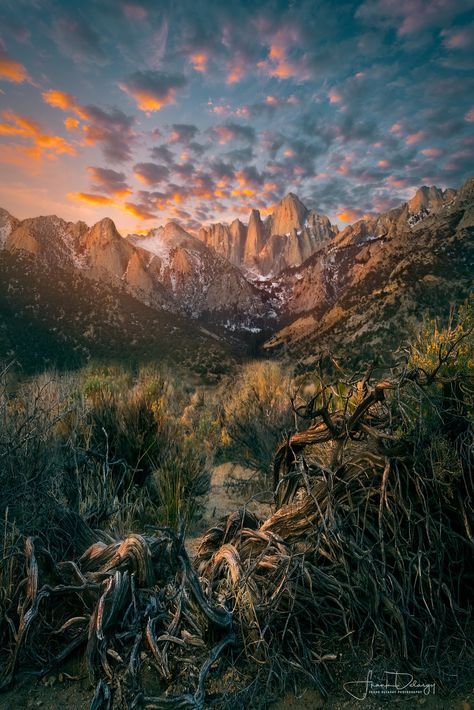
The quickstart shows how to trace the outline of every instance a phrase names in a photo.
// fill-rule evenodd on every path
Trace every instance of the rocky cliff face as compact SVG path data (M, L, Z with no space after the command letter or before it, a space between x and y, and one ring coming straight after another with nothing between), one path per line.
M410 201L393 210L372 219L360 221L348 227L333 239L330 245L322 246L300 267L284 279L288 294L285 306L287 317L292 322L269 340L266 347L270 349L282 347L301 356L301 350L311 351L334 350L336 346L345 353L360 352L367 348L383 351L400 341L422 316L424 309L435 315L447 314L451 303L462 301L472 288L474 269L474 180L469 180L460 191L421 188Z
M226 327L228 331L263 330L275 332L265 347L278 350L282 345L300 358L300 351L309 348L313 354L325 347L359 351L363 344L390 346L418 320L426 307L436 314L445 313L451 301L461 301L472 287L474 268L474 180L468 180L459 192L423 186L409 202L378 216L356 222L339 233L327 217L307 208L293 195L288 195L265 221L255 209L246 227L237 219L230 225L215 225L202 231L197 239L173 221L144 235L121 237L110 218L102 220L90 228L82 222L72 223L53 216L20 221L0 209L0 255L7 264L24 254L49 289L48 280L58 273L81 293L106 287L122 299L126 297L157 313L173 314ZM7 290L16 286L4 279L3 286Z
M263 316L264 309L261 294L245 278L241 271L230 262L208 247L201 241L188 233L173 221L164 227L153 231L144 236L130 235L126 241L148 255L148 272L153 273L156 279L191 316L196 317L204 313L219 314L227 319L233 317L236 322L249 326L252 318Z
M263 318L264 308L262 294L246 280L240 270L173 222L144 236L124 238L119 234L112 220L105 218L89 229L82 221L74 225L54 216L19 221L3 210L0 215L1 246L10 253L28 253L49 268L69 268L80 273L84 278L123 289L146 304L197 318L204 315L217 322L226 322L230 319L235 327L251 327L254 320Z
M322 244L327 243L338 233L337 227L332 226L328 218L319 214L314 210L308 210L295 194L289 193L276 207L273 213L263 222L258 210L252 210L246 227L237 219L230 226L218 223L200 230L199 237L204 243L245 271L267 275L275 275L290 267L298 266L319 248Z

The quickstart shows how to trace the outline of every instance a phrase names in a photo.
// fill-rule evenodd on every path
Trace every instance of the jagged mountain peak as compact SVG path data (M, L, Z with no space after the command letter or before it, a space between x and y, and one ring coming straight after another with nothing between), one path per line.
M85 236L85 237L88 246L93 243L98 245L100 244L104 246L108 243L123 239L118 231L114 222L111 218L105 217L93 225Z
M194 237L181 226L177 221L171 220L165 224L165 225L162 229L162 237L165 239L172 239L177 237L190 238L194 239Z
M427 210L431 211L439 209L452 200L456 195L456 190L449 188L444 190L435 186L421 186L416 192L413 198L407 201L408 208L411 214L417 213L421 210Z
M294 229L298 230L303 228L306 218L308 214L308 210L295 194L290 192L278 203L271 217L270 229L272 235L279 235L288 234Z

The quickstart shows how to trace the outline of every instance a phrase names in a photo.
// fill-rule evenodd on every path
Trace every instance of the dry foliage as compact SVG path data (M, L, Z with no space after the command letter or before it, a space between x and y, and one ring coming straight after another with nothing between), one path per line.
M259 707L291 677L304 676L325 692L331 664L344 646L363 647L442 681L467 674L472 658L472 601L474 597L473 534L473 431L474 385L471 368L459 370L452 364L459 352L472 348L473 332L470 324L455 332L446 348L441 341L434 357L425 345L410 354L407 364L374 383L372 368L361 378L347 378L340 372L338 385L320 373L318 390L306 406L295 411L305 428L290 435L274 456L275 512L263 522L243 510L229 516L204 536L193 571L180 538L165 529L121 539L91 530L80 517L65 513L61 525L74 553L65 558L27 537L23 551L13 539L10 552L25 566L24 579L10 591L0 619L5 687L13 682L19 664L34 666L41 675L81 648L97 688L91 707L202 708L217 705ZM243 675L234 695L223 686L219 697L209 693L210 677L230 666ZM147 691L147 666L159 680L159 694Z

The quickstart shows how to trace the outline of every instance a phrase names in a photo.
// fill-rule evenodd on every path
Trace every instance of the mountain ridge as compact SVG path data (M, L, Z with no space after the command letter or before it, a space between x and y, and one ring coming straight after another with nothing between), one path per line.
M222 329L220 337L246 337L244 333L257 334L268 353L287 351L296 354L310 343L313 349L345 343L346 347L365 333L373 345L380 341L375 321L399 303L399 320L391 315L387 323L394 334L406 332L409 322L420 318L422 305L430 307L428 294L440 313L445 313L450 301L464 299L472 285L474 266L472 241L474 221L474 179L470 179L458 190L422 186L410 200L389 211L357 221L341 231L334 230L328 218L308 208L291 192L264 221L257 210L252 211L247 227L237 218L229 225L214 225L214 237L219 237L218 248L189 233L175 221L141 235L120 236L111 218L104 218L89 228L84 222L68 222L54 215L20 220L0 209L0 254L30 256L28 269L63 274L82 283L103 285L117 293L117 299L129 297L157 312L180 315L211 329ZM275 235L273 225L280 231L292 227L285 235ZM448 292L442 305L441 289ZM3 290L13 287L4 279ZM29 287L25 275L24 292Z

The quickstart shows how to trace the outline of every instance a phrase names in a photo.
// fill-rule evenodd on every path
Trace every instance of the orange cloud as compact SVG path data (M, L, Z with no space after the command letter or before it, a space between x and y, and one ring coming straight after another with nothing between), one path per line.
M68 93L57 90L49 90L42 93L42 97L45 103L55 108L58 108L64 111L71 111L83 119L87 119L87 114L83 108L79 104L74 96Z
M118 84L120 89L126 93L134 99L139 109L147 113L161 110L165 106L175 102L177 90L182 88L187 84L187 80L183 75L173 74L152 70L146 70L142 71L137 71L133 74L125 81Z
M333 91L329 93L329 102L332 104L341 102L342 98L340 94L335 91Z
M213 128L213 133L217 136L219 145L223 145L232 140L235 136L234 132L229 128L224 125L218 125Z
M242 79L244 72L243 66L239 64L235 64L229 68L227 78L227 83L234 83L238 82Z
M420 151L422 154L428 157L439 157L442 153L441 149L435 148L427 148Z
M64 124L67 130L70 131L76 130L79 126L80 124L79 120L73 117L68 117L64 119Z
M128 202L121 206L120 206L122 210L142 220L146 220L155 219L155 215L148 211L144 208L134 203Z
M407 180L402 178L395 178L397 177L391 175L387 178L387 182L391 187L402 188L406 188L408 185Z
M361 218L360 214L357 210L351 209L346 209L337 215L338 219L343 222L347 222L350 223L356 221Z
M425 132L421 130L420 131L410 134L406 137L405 141L407 145L410 145L417 142L421 140L425 137Z
M1 78L14 83L22 83L29 80L29 76L25 66L9 57L4 50L0 46L0 78Z
M74 192L72 193L67 193L67 198L71 200L83 202L92 205L96 206L101 205L112 205L116 206L115 202L112 198L97 194L86 193L80 192Z
M257 67L269 76L284 79L297 76L300 80L308 78L307 68L305 65L304 58L296 61L289 58L289 51L291 46L297 46L300 38L296 29L291 27L279 31L271 38L269 45L268 58L258 63Z
M24 153L34 160L40 160L43 156L49 159L55 159L58 155L63 154L75 155L77 150L61 136L51 135L44 133L40 125L36 122L32 120L16 114L10 111L7 111L0 114L4 122L0 123L0 135L16 136L31 141L31 145L27 146L19 145L18 150Z
M199 52L191 55L190 60L194 70L200 72L205 72L207 69L208 56L204 53L199 53Z
M143 90L137 90L133 92L126 92L131 94L135 100L139 109L145 112L159 111L167 104L174 102L175 92L171 91L167 99L158 99L153 94Z
M390 164L388 160L383 159L378 161L378 166L384 168L388 168Z

